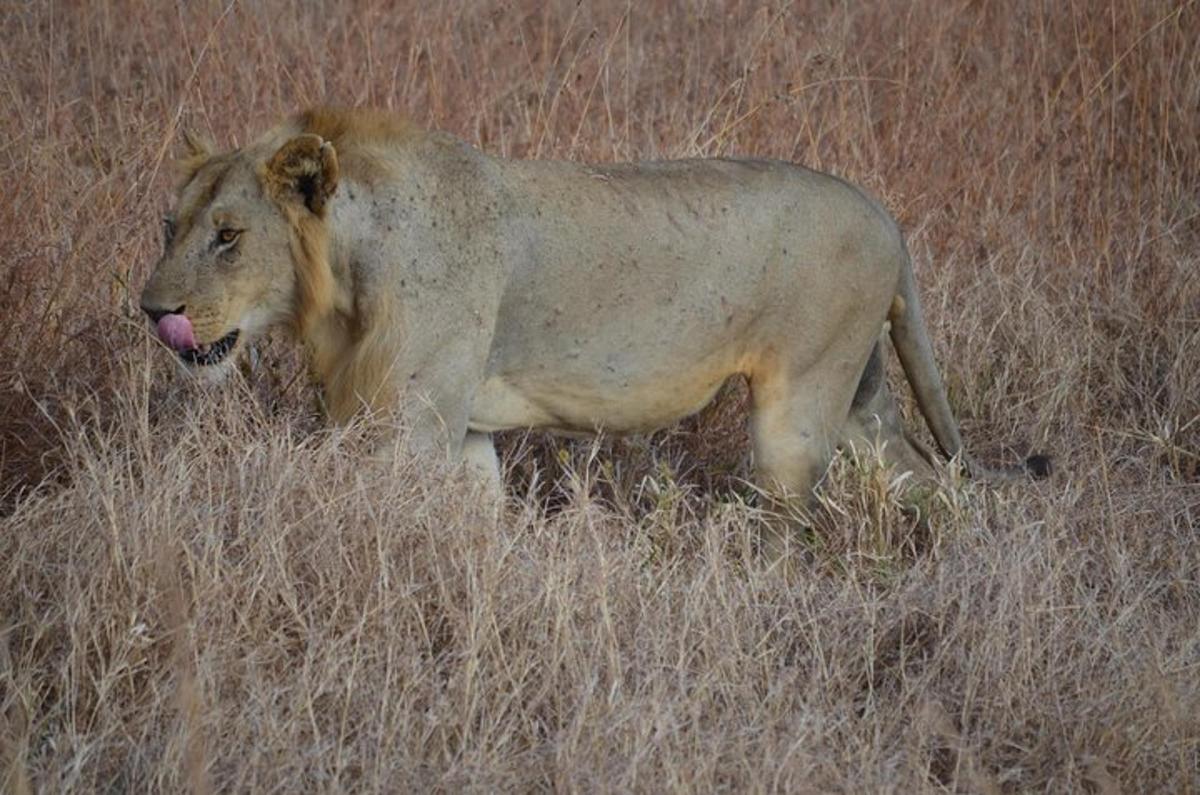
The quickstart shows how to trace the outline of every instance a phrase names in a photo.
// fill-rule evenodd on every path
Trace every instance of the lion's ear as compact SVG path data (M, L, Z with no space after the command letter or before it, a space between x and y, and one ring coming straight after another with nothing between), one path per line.
M186 148L185 158L191 160L207 160L213 155L214 148L210 142L205 138L198 134L193 130L185 128L182 133L183 142Z
M193 131L185 129L181 134L185 149L181 157L174 162L182 185L185 184L193 178L197 172L207 164L214 154L214 147L210 142Z
M286 142L269 160L264 171L264 178L268 192L279 202L300 201L315 215L323 215L326 204L336 190L338 177L338 160L332 144L313 134L302 134Z

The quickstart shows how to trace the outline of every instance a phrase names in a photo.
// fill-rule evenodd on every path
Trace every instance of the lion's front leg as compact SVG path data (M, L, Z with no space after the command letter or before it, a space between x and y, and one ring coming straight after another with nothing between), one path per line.
M446 346L432 355L415 360L397 361L390 367L394 388L389 389L391 406L375 406L396 418L393 426L397 432L379 450L385 456L415 456L464 465L470 475L484 483L488 492L499 496L503 491L497 457L489 434L470 431L468 426L470 407L475 393L483 377L483 360L486 354L464 343Z
M469 472L482 480L491 494L498 497L503 495L503 483L499 462L492 439L491 434L472 431L468 431L464 439L462 459Z
M490 434L468 431L464 422L457 421L458 408L443 401L415 398L409 406L405 400L388 421L381 418L375 431L376 439L371 458L378 463L391 467L416 459L462 465L471 478L481 483L489 494L500 496L503 491L499 464Z
M490 434L468 431L461 442L459 453L455 454L453 442L445 442L435 432L422 432L422 428L412 429L412 424L403 420L382 432L371 452L371 459L376 463L389 468L405 465L415 459L426 458L433 461L449 460L452 466L458 464L462 466L469 479L482 487L485 494L496 499L504 497L503 482L498 459Z

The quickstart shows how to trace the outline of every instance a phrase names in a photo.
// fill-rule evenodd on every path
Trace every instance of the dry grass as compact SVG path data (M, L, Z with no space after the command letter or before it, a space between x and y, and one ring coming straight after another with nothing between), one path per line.
M1200 792L1200 218L1200 9L1195 2L829 2L455 3L20 3L0 14L0 229L0 785L10 791L610 790ZM599 159L750 153L788 158L854 178L881 196L908 230L936 346L970 445L984 460L1008 460L1034 446L1055 453L1061 471L1047 483L1002 489L947 480L940 489L910 488L863 457L836 464L795 577L768 570L749 550L740 390L672 433L589 446L514 435L505 440L515 506L496 519L451 475L414 460L389 473L363 466L361 430L319 431L287 346L274 344L257 376L217 394L176 384L136 312L136 294L155 256L179 124L233 145L295 107L319 101L394 107L501 154Z

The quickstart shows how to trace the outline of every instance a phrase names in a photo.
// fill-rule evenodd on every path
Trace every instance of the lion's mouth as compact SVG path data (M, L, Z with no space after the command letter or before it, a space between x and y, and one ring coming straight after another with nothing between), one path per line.
M215 342L210 344L205 344L179 351L179 355L183 361L191 365L204 366L216 365L225 359L236 345L240 331L236 329Z

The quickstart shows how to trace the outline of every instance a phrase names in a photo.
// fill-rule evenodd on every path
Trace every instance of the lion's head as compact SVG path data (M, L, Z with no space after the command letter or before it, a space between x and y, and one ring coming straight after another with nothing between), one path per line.
M217 155L190 138L191 154L185 163L185 179L174 208L164 220L164 251L143 291L140 303L161 337L187 365L215 374L225 372L237 350L272 326L288 325L301 334L305 325L328 309L333 289L328 263L324 214L338 181L338 160L332 145L315 134L283 130L245 148Z

